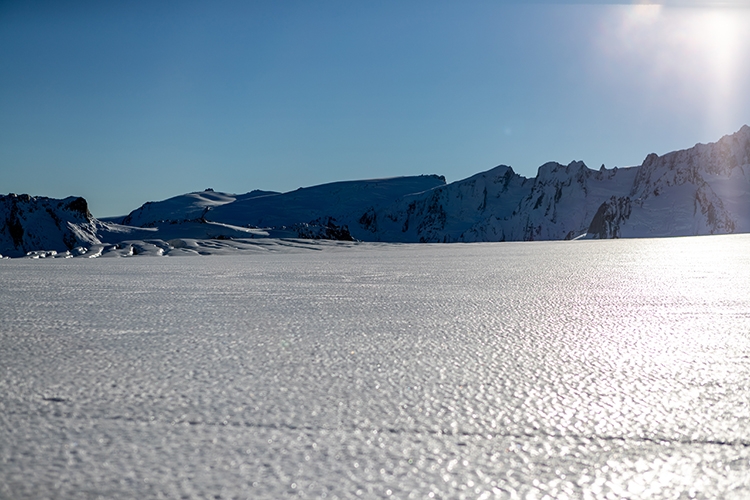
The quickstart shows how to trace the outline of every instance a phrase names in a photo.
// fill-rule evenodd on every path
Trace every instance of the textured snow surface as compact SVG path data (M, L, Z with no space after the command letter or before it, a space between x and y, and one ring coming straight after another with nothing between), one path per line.
M663 239L436 245L322 245L206 258L3 260L0 268L0 498L281 498L285 497L374 498L747 498L750 494L750 236L734 235Z
M331 251L356 247L359 243L328 240L314 240L291 238L267 238L268 232L256 229L233 228L245 236L259 236L255 238L229 239L212 239L175 237L166 241L159 239L137 240L126 240L116 244L96 244L89 248L78 247L71 251L33 251L26 254L25 259L52 259L147 256L152 257L168 256L173 257L191 256L232 255L275 252L289 253L327 250ZM230 229L234 226L210 223L196 224L196 229L220 226ZM180 232L190 223L182 223ZM138 231L147 231L147 229L134 228Z

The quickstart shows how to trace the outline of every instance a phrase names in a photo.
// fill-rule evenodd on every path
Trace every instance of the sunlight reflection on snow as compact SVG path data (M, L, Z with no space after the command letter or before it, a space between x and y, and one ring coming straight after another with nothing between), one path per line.
M747 386L750 370L750 236L742 235L674 239L454 245L352 245L346 248L209 257L38 261L13 260L0 263L5 286L0 292L0 364L7 374L0 382L3 425L0 430L0 497L73 496L84 490L115 496L257 497L320 496L511 498L741 497L750 494L750 411Z

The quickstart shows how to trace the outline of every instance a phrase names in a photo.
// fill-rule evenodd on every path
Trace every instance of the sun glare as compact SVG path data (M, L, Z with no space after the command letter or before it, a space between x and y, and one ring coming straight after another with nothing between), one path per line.
M746 11L738 9L673 8L649 4L614 7L611 14L601 25L597 44L600 66L606 68L610 77L621 78L623 72L640 75L639 85L662 105L679 108L687 104L701 107L710 126L727 130L733 126L733 112L735 100L741 98L740 71L747 56L747 27L750 17Z
M641 3L633 5L630 14L631 22L649 23L657 20L662 10L662 5L654 4Z

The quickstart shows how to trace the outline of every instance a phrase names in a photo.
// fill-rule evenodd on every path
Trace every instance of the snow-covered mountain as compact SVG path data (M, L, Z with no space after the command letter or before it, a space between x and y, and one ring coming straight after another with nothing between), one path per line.
M566 166L552 162L540 167L536 177L528 179L515 174L510 167L502 166L421 194L408 196L390 205L367 211L360 220L360 227L371 234L363 234L356 228L350 228L352 235L365 240L416 242L448 242L557 240L582 237L597 238L677 236L750 232L750 127L745 127L713 144L699 144L692 148L659 156L651 153L639 167L591 170L582 162L573 162Z
M101 221L91 216L85 198L69 197L61 200L43 197L10 194L0 197L0 256L19 257L30 253L35 256L96 256L104 250L130 249L131 254L138 253L139 249L149 249L155 243L178 247L184 244L183 239L197 240L242 238L289 237L289 233L277 231L265 231L200 220L181 220L164 222L158 227L136 227Z
M222 205L257 197L280 194L276 192L256 190L242 195L237 195L213 191L211 188L204 191L180 195L160 202L148 202L132 212L117 222L124 225L143 227L153 227L162 222L168 222L203 219L209 211Z
M349 228L354 227L365 211L397 200L408 194L422 192L445 185L445 178L436 174L382 179L336 182L299 189L285 193L254 191L241 195L214 192L210 190L182 195L159 202L148 202L121 219L122 224L141 227L165 227L166 223L173 224L188 221L212 222L232 225L236 227L263 228L270 231L275 235L314 239L352 239Z
M444 177L432 175L340 182L300 189L287 193L256 191L238 195L207 190L178 196L163 201L146 203L126 216L99 220L92 217L83 198L70 197L62 200L13 194L0 198L0 256L18 257L29 253L37 257L99 256L103 252L126 255L141 254L163 254L175 249L201 247L195 241L268 238L290 238L352 240L346 225L354 222L370 207L393 201L409 193L427 190L446 183Z
M590 170L581 162L573 162L566 166L556 163L548 163L540 167L535 178L529 179L516 174L509 166L502 166L421 194L406 197L391 205L364 214L360 221L360 226L372 233L371 239L382 241L426 242L458 242L569 239L585 234L592 218L600 205L612 196L627 191L632 184L636 169ZM359 232L351 231L358 236Z
M263 238L294 238L405 242L457 242L675 236L750 232L750 127L746 126L716 142L662 155L651 154L637 167L591 170L582 161L564 165L553 162L540 166L535 177L525 178L504 165L446 185L443 176L431 175L330 183L283 193L259 191L238 195L205 190L146 204L122 218L101 221L92 217L83 198L54 199L13 194L0 197L0 254L16 257L35 250L53 250L73 254L99 255L103 249L120 254L161 254L172 249L202 247L194 241Z
M436 187L445 185L445 178L437 175L424 175L381 179L337 182L299 189L287 193L258 197L237 199L234 203L218 206L205 216L209 220L237 225L247 225L259 227L275 227L290 226L301 223L325 223L351 227L368 209L393 202L409 194L428 191Z
M499 166L491 170L477 174L464 180L437 187L425 192L408 195L390 204L372 207L359 217L356 226L349 228L353 235L363 240L407 242L445 242L462 241L464 233L483 220L495 214L511 214L528 190L532 182L516 174L509 166Z
M18 195L12 193L8 195L0 195L0 254L13 257L22 256L31 251L41 249L50 249L71 251L75 248L101 243L97 235L100 224L90 213L85 199L78 197L69 197L61 200L43 197L34 197L24 194Z
M613 197L601 206L589 230L592 235L599 238L678 236L750 232L750 127L744 125L738 132L724 137L715 144L699 144L690 149L673 152L660 157L654 154L649 155L639 168L629 192Z

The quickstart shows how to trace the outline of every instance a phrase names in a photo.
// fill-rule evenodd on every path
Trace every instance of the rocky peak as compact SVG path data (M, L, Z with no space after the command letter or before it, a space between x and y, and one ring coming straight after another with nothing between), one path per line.
M61 200L44 197L35 197L27 194L17 195L13 193L0 197L0 254L15 256L25 255L28 251L39 250L72 250L75 246L99 241L96 236L96 221L89 212L86 200L80 197L69 197Z

